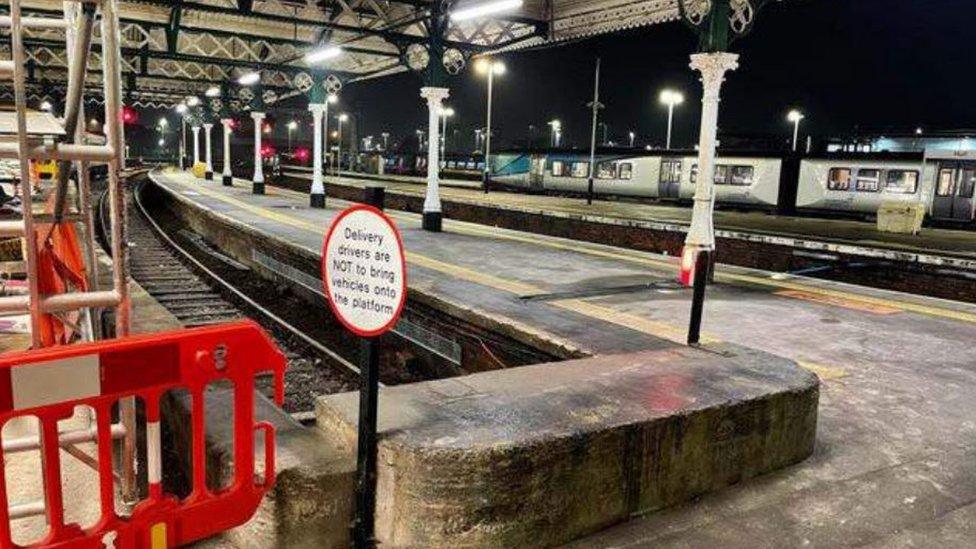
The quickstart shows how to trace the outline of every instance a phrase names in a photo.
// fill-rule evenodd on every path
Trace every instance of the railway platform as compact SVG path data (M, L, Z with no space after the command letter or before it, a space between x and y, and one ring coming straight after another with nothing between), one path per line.
M878 232L875 223L855 220L773 215L756 211L725 210L714 212L719 262L782 272L822 272L837 280L906 292L967 301L976 301L976 231L925 227L919 235ZM555 236L560 236L673 255L680 254L691 217L691 207L658 203L598 200L589 205L582 198L495 191L485 195L477 181L442 180L441 198L445 217ZM417 178L401 176L357 176L327 177L328 195L355 199L366 185L384 186L392 208L421 212L426 184ZM284 169L282 183L296 190L307 190L311 176L307 172Z
M677 269L674 257L449 220L440 235L421 231L419 215L393 210L407 247L411 298L449 317L504 333L566 361L483 372L459 378L382 389L378 531L389 540L437 542L445 531L436 511L471 518L450 526L472 543L533 541L537 545L568 540L649 510L666 509L587 539L583 543L616 544L624 541L665 546L709 544L749 548L757 538L783 545L833 546L874 543L883 546L913 528L949 540L961 532L974 495L969 467L972 455L973 368L969 357L976 307L962 303L720 264L706 304L704 350L683 348L689 294L671 282ZM226 253L253 264L256 251L301 265L315 265L329 221L347 202L330 197L328 210L309 209L306 194L270 186L265 196L253 196L246 180L227 188L177 171L151 174L161 192L159 201ZM355 419L353 394L318 399L319 429L346 444ZM675 486L664 486L645 460L650 455L682 480ZM695 412L680 419L666 411L682 409L681 398L693 400ZM485 491L487 478L502 478L514 485ZM535 501L523 498L531 488L554 491ZM590 502L586 508L568 506L570 499ZM801 434L815 425L816 443ZM696 463L689 457L703 451L706 461ZM768 472L732 488L717 489ZM688 364L688 368L669 369L660 365ZM673 506L700 495L696 503Z

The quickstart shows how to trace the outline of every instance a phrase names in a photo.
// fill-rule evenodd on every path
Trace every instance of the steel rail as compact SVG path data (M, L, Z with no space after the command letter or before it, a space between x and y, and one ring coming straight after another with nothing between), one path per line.
M272 321L317 351L335 361L348 370L359 376L360 368L309 336L282 318L258 303L198 260L171 238L148 212L141 199L141 190L145 183L140 183L133 190L133 201L141 214L148 222L158 236L168 245L197 269L227 291L266 318Z

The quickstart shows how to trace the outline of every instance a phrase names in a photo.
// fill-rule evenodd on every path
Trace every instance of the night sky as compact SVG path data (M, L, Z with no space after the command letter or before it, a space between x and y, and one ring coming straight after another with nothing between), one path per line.
M920 125L936 131L976 127L976 102L971 91L976 83L971 40L976 11L974 0L790 0L764 9L753 32L736 43L733 49L741 54L740 69L729 76L724 89L720 125L723 131L741 133L782 133L786 139L791 129L784 116L791 107L801 108L807 115L803 130L824 136L855 128L913 128ZM697 42L689 29L680 23L670 23L539 50L516 52L503 56L509 71L496 81L495 136L503 147L526 139L531 124L545 132L548 119L559 118L564 126L564 144L585 146L589 139L589 114L585 106L591 99L595 56L603 57L603 103L612 141L626 142L629 130L638 133L638 144L663 144L667 110L656 102L659 89L669 86L684 91L687 102L676 112L675 146L687 146L696 140L700 105L700 83L687 65ZM342 108L360 113L362 135L389 132L398 137L426 126L426 105L419 96L420 76L410 73L348 86L342 93ZM484 126L485 81L469 69L450 81L452 98L447 102L459 112L452 122L452 150L473 148L473 128Z

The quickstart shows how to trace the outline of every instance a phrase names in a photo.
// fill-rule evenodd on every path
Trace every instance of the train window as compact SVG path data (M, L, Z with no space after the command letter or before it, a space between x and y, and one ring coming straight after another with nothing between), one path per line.
M691 168L690 179L690 181L693 185L697 182L697 178L699 170L699 168L697 164L693 164Z
M599 179L615 179L616 175L615 164L611 162L602 162L597 165L597 172L596 177Z
M753 184L754 176L754 167L750 166L731 166L730 183L731 185L742 186L750 186Z
M632 179L633 175L633 163L621 163L619 166L619 179L624 180L628 180Z
M829 173L828 182L828 190L839 191L849 191L850 187L852 170L845 168L832 168Z
M944 197L953 196L955 193L955 188L954 171L951 169L942 169L939 173L939 178L936 193L937 196Z
M714 179L714 183L718 185L723 185L728 184L729 167L725 165L716 165L715 170Z
M662 160L660 172L660 182L665 183L679 183L681 174L681 160Z
M860 192L876 192L879 190L880 178L880 170L874 169L859 169L857 174L856 183L856 190Z
M974 194L974 184L976 184L976 172L971 168L964 168L961 172L961 178L959 184L959 188L958 197L963 198L973 198Z
M918 187L919 172L912 170L890 170L886 173L885 182L885 188L886 192L906 194L915 194Z
M562 177L564 174L564 163L561 161L552 161L552 175L555 177Z
M589 162L574 162L572 165L571 176L575 178L585 178L589 176Z

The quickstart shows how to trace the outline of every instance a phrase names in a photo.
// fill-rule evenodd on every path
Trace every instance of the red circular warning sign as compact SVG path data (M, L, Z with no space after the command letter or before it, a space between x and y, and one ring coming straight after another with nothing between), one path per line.
M323 244L321 271L324 289L331 308L343 325L352 332L362 337L374 337L391 330L398 320L406 301L406 265L401 235L391 219L378 209L367 205L356 205L345 210L333 221Z

